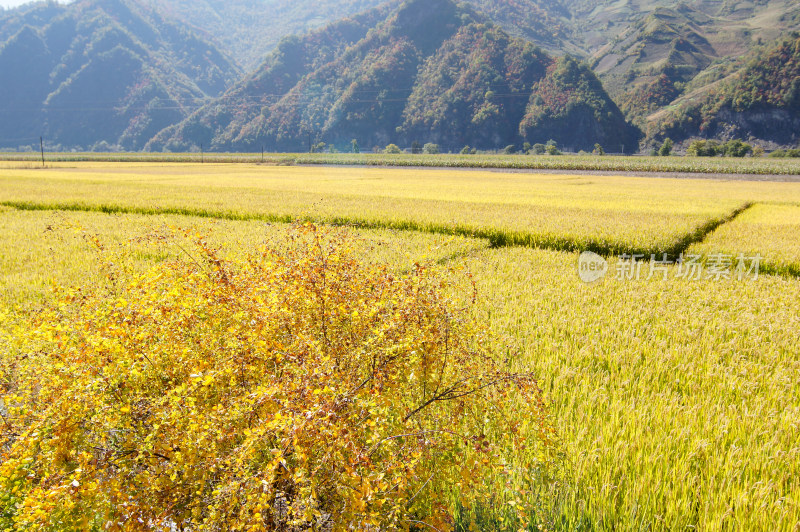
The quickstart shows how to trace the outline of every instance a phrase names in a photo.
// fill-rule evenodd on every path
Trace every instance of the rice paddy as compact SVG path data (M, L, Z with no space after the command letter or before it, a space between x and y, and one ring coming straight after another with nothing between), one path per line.
M800 276L800 218L800 204L779 204L777 205L756 205L746 211L734 221L717 229L702 243L692 247L691 251L705 255L716 253L722 253L732 256L743 254L751 257L758 256L762 258L764 271Z
M800 289L800 183L414 169L146 163L66 162L36 170L17 163L0 163L0 299L6 310L33 311L58 287L101 283L106 273L96 251L98 244L118 251L126 271L140 271L168 257L184 254L182 230L203 235L226 254L239 255L286 234L286 222L304 219L352 226L364 239L363 255L401 270L429 261L454 278L460 296L471 297L474 280L480 318L516 353L515 364L537 374L554 418L565 459L563 479L536 496L547 498L544 524L552 530L798 530L800 519ZM656 275L622 276L622 253L696 255L764 256L759 277L682 278L682 265L667 265ZM609 274L597 283L585 284L577 275L578 251L594 250L609 259Z
M513 341L521 353L520 361L540 375L570 460L570 485L563 487L563 530L615 529L794 530L800 518L800 362L800 280L768 276L753 280L686 281L671 271L667 279L617 280L614 275L588 286L575 276L575 257L564 253L517 248L480 253L466 260L465 268L477 278L486 320Z
M289 167L132 163L78 163L44 169L10 169L3 172L2 204L19 208L97 211L146 214L171 213L230 219L284 222L307 219L325 223L350 224L364 227L412 230L488 238L494 246L521 245L571 251L590 249L605 254L678 252L753 202L800 201L800 183L756 183L752 182L566 175L562 174L522 174L458 170Z
M18 211L6 207L0 209L0 301L8 305L22 305L44 301L56 288L103 283L107 272L102 267L104 262L115 260L115 269L138 273L161 261L186 255L192 248L191 239L200 234L231 259L240 259L246 254L265 245L277 243L285 234L288 226L257 221L235 221L175 215L151 216L86 212ZM359 231L364 247L364 255L372 260L390 264L398 270L411 268L416 261L440 262L488 247L488 243L482 240L423 233L401 233L389 230Z

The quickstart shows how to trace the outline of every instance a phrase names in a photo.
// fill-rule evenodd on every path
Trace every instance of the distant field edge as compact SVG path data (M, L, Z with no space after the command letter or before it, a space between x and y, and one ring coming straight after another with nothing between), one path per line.
M70 162L107 162L130 163L143 162L166 163L235 163L281 165L305 165L366 166L497 169L504 170L547 170L609 172L630 172L676 174L710 174L756 176L797 176L800 180L800 159L738 158L660 157L628 156L595 156L573 155L547 156L513 155L465 155L447 154L437 155L337 154L307 154L193 153L45 153L45 163ZM8 153L0 153L0 161L41 164L41 155L32 153Z

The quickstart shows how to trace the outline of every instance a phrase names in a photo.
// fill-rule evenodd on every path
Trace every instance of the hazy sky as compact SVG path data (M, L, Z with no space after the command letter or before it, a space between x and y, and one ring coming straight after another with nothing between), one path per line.
M29 2L32 0L0 0L0 5L7 8L11 7L15 7ZM58 3L67 3L69 2L61 1Z
M0 0L0 6L6 7L6 8L10 7L14 7L22 4L25 3L25 0Z
M0 0L0 6L2 6L7 8L11 7L15 7L22 4L27 3L28 0Z

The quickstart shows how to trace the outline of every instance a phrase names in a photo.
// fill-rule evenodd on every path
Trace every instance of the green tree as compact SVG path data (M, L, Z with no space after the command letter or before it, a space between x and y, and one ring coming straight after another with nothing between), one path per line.
M351 149L352 153L360 153L360 150L359 145L356 139L352 139L351 142Z
M663 156L670 156L672 152L674 145L673 141L669 138L666 138L664 142L658 152L658 155Z
M547 147L546 145L539 143L537 143L532 146L531 150L533 154L538 155L542 155L546 153Z
M440 148L438 144L430 143L426 143L423 149L425 154L439 154L440 152Z
M466 145L461 151L460 153L463 155L469 154L471 153L471 149L470 146Z
M402 151L397 145L393 144L388 144L384 150L385 155L386 154L400 154L403 152Z
M517 150L516 146L512 144L513 145L509 145L504 148L503 153L507 155L516 154Z
M800 158L800 149L791 149L787 150L781 149L777 149L770 153L768 157L777 158Z
M594 148L592 153L595 155L605 155L605 152L603 148L599 143L595 143Z
M546 154L549 155L560 155L562 154L555 143L551 144L548 144L545 148Z
M714 157L723 153L723 149L717 141L711 140L708 141L704 140L696 140L689 145L687 152L690 156L705 157Z
M421 143L416 140L412 142L411 149L412 154L421 154L423 151L423 147Z
M752 146L738 139L727 141L723 146L723 152L725 156L741 158L753 153L753 149Z
M690 143L689 147L687 149L687 154L691 156L695 156L695 157L704 155L705 147L705 141L698 140Z

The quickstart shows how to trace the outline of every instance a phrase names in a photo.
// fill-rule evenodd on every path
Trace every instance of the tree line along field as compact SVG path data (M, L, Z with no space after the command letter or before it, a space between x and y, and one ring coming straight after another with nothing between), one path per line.
M14 161L0 166L0 293L6 322L37 311L51 299L54 288L105 283L108 251L114 250L115 271L133 276L171 258L185 256L186 242L168 236L186 228L205 235L227 257L241 257L262 244L293 245L284 238L295 220L350 226L359 239L358 255L402 273L424 262L452 281L453 298L468 300L477 292L476 317L489 326L499 347L515 354L514 366L536 373L556 429L562 459L557 481L516 495L518 503L535 508L548 529L697 529L794 530L800 519L800 385L796 377L800 368L800 239L800 183L556 174L519 174L470 170L268 166L179 163L62 162L40 170ZM707 258L716 253L764 257L759 278L685 279L675 264L654 276L616 277L623 253L679 253ZM578 252L592 248L609 259L609 275L595 284L584 284L577 275Z
M800 159L763 157L742 158L724 157L670 157L642 156L552 155L486 154L464 155L460 154L312 153L172 153L138 152L134 153L49 153L44 154L47 162L183 162L248 163L290 165L314 165L377 166L512 169L527 169L629 172L675 172L717 174L796 175L800 172ZM37 164L41 162L40 155L34 152L21 153L2 153L1 161Z

